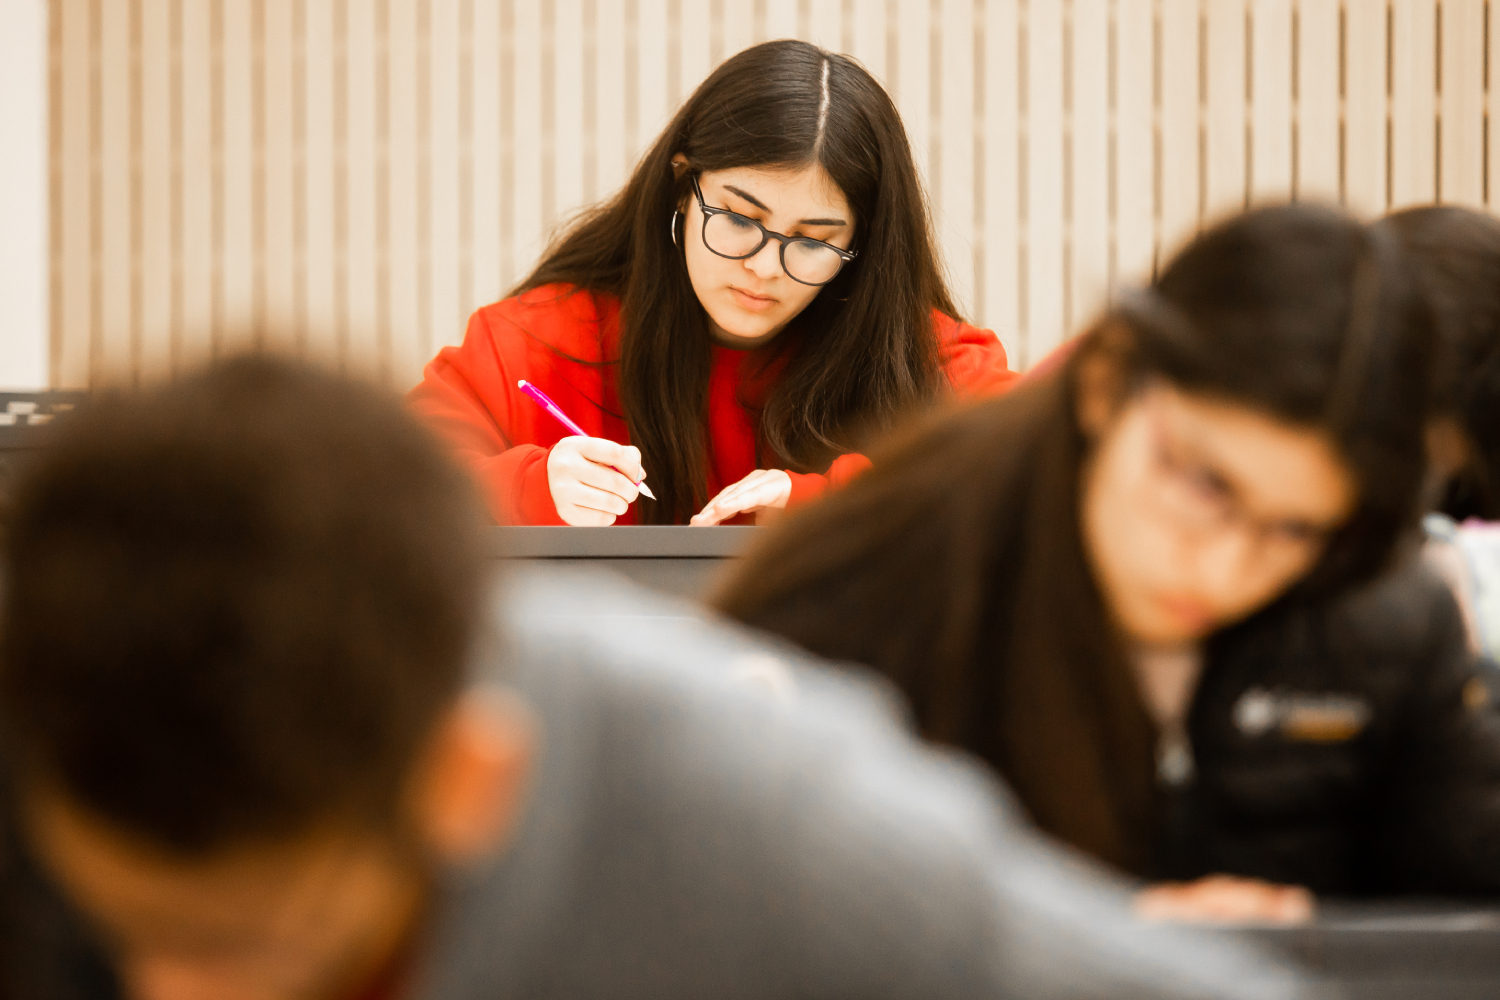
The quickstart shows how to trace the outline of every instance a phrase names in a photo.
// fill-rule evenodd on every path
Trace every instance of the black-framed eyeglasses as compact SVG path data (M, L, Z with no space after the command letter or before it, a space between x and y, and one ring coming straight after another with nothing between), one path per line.
M742 260L755 256L772 238L780 243L780 258L783 269L792 280L811 286L822 286L832 281L845 264L857 256L856 252L845 250L828 243L806 237L790 237L768 230L756 220L729 210L707 206L696 175L692 179L694 191L703 216L703 242L711 252L728 259Z

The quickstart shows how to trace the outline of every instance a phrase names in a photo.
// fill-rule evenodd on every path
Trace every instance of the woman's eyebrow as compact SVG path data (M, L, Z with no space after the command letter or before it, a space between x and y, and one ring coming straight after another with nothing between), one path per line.
M747 192L734 186L725 184L724 188L763 211L769 213L772 211L764 204ZM844 220L828 218L818 218L816 219L803 219L798 222L799 225L828 226L843 226L847 224Z

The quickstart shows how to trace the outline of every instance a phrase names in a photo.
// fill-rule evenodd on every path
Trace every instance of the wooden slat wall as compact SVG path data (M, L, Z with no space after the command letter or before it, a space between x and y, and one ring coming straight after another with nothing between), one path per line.
M1488 64L1500 30L1493 0L506 0L52 0L52 384L71 387L157 375L253 342L308 353L408 387L436 348L461 338L466 316L524 275L561 221L615 190L676 107L720 60L759 40L795 35L856 56L887 86L902 113L927 185L947 267L961 307L1002 336L1018 365L1030 364L1087 321L1122 283L1137 282L1206 223L1247 206L1291 198L1337 200L1366 215L1433 200L1486 207L1500 175L1500 155L1490 155Z

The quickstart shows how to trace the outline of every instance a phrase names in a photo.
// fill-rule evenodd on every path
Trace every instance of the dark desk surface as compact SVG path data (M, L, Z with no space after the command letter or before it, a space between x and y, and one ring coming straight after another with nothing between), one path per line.
M1390 1000L1410 998L1425 1000L1464 1000L1500 997L1500 909L1475 905L1401 901L1345 903L1322 902L1318 919L1310 926L1285 929L1250 928L1250 936L1279 951L1307 969L1316 979L1338 988L1341 996L1356 1000Z
M644 558L702 558L721 559L737 556L759 529L742 526L720 526L707 528L674 526L630 526L584 527L526 526L493 528L498 552L512 558L593 559Z
M701 598L711 592L730 562L741 553L759 529L753 527L621 526L599 527L549 527L529 526L493 528L495 553L506 558L565 562L571 565L611 570L650 587L679 596Z

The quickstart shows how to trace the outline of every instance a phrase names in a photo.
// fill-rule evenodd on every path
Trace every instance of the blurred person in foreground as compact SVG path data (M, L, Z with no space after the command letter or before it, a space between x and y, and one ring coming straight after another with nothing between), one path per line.
M1393 233L1325 209L1291 206L1251 212L1206 231L1168 263L1151 287L1121 298L1057 367L1003 398L950 414L892 444L866 477L778 527L740 564L719 605L739 620L780 633L819 655L873 666L909 694L925 735L972 751L997 767L1042 829L1152 885L1140 895L1145 912L1192 918L1307 919L1315 895L1500 894L1500 723L1488 708L1451 594L1412 559L1388 573L1415 537L1427 467L1423 439L1433 341L1431 312Z
M299 998L942 996L1286 997L1302 991L1295 977L1235 942L1134 921L1125 895L1094 871L1031 834L980 769L921 745L896 726L884 690L796 657L682 607L611 583L517 573L496 588L472 490L393 397L273 359L238 359L164 388L102 400L70 425L24 481L6 542L0 681L6 756L17 782L21 823L42 862L98 930L130 995L147 1000ZM738 678L777 657L798 691L791 701Z

